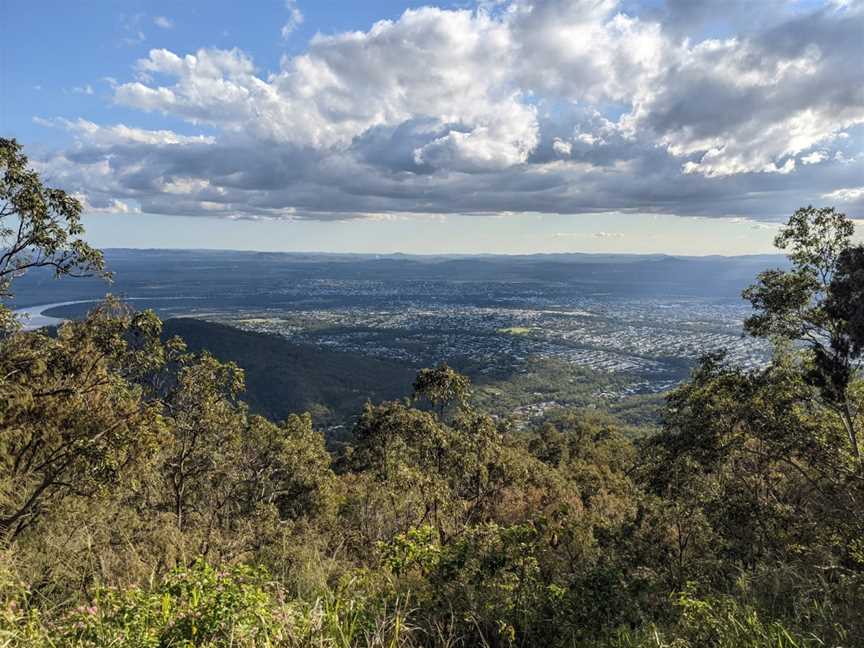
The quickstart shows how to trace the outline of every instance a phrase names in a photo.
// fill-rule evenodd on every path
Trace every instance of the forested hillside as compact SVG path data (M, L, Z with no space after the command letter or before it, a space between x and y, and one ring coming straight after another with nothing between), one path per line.
M864 504L859 410L864 396L858 365L864 342L864 247L853 243L853 221L829 208L796 211L776 242L790 256L790 268L762 273L744 296L754 305L747 332L774 341L775 357L764 370L744 371L717 354L706 358L664 404L662 431L637 440L606 415L576 412L521 431L472 404L470 380L444 364L405 378L406 398L363 404L345 445L331 453L309 415L299 412L272 420L252 414L243 400L245 380L267 380L168 334L155 314L110 299L82 321L65 323L55 334L22 331L4 306L0 359L0 634L4 646L427 646L741 647L864 646ZM5 251L0 259L0 297L10 298L16 278L33 267L51 267L64 282L105 272L102 256L84 242L78 201L62 191L45 187L14 141L0 140L0 203ZM305 371L333 371L297 362L299 383ZM338 378L352 381L359 365ZM181 321L169 333L185 334Z
M188 318L178 318L165 321L163 338L180 336L190 349L197 352L208 351L220 359L240 363L245 370L247 402L255 412L278 420L293 412L311 410L318 426L341 425L347 417L356 414L368 398L376 401L396 399L409 395L413 372L400 363L342 352L334 352L291 343L278 336L247 332L229 326Z

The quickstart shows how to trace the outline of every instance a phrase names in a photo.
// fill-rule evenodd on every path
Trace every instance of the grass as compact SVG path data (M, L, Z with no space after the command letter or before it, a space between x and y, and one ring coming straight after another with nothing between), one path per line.
M526 327L521 327L515 326L513 327L509 327L501 328L497 329L496 333L511 335L526 335L531 333L534 329Z

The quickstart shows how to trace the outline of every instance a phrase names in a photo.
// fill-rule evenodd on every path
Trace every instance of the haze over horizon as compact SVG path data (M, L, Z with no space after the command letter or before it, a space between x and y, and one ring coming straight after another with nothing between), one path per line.
M617 259L636 258L660 258L665 257L699 259L716 258L744 258L751 257L784 260L786 256L775 251L760 253L724 254L711 253L703 254L679 254L663 252L618 252L596 251L591 252L573 251L509 252L382 252L330 251L312 249L306 250L272 250L253 248L179 247L170 247L119 246L102 248L102 252L109 256L113 254L126 252L140 254L165 252L166 253L194 252L219 254L228 253L253 254L320 257L406 257L422 259L449 258L518 257L606 257Z
M0 8L3 23L16 26L0 42L0 136L19 139L45 179L84 200L88 241L105 248L183 248L275 251L434 254L604 252L732 255L770 253L777 226L801 205L833 205L853 218L864 219L864 64L864 0L731 0L719 12L714 0L513 0L441 2L266 0L251 8L223 0L202 7L161 1L45 3L41 12L21 0L7 0Z

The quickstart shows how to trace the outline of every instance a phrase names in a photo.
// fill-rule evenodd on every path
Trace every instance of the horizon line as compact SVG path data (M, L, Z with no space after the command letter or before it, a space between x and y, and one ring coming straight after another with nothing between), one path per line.
M462 258L483 257L587 256L656 257L706 259L713 258L735 259L740 258L771 257L785 257L781 251L774 252L735 254L721 254L717 253L703 254L683 254L668 252L582 252L578 251L566 252L415 252L341 252L317 250L274 250L227 248L191 247L125 247L111 246L99 248L104 252L115 251L140 252L202 252L301 255L384 257L425 257L429 258L442 257Z

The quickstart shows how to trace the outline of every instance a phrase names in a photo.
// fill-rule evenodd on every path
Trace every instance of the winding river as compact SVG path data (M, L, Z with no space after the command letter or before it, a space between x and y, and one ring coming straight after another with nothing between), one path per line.
M46 311L56 307L84 303L95 301L91 299L89 300L83 300L59 302L40 305L30 306L15 310L14 314L22 324L22 328L26 331L35 330L48 326L57 326L66 320L42 314Z

